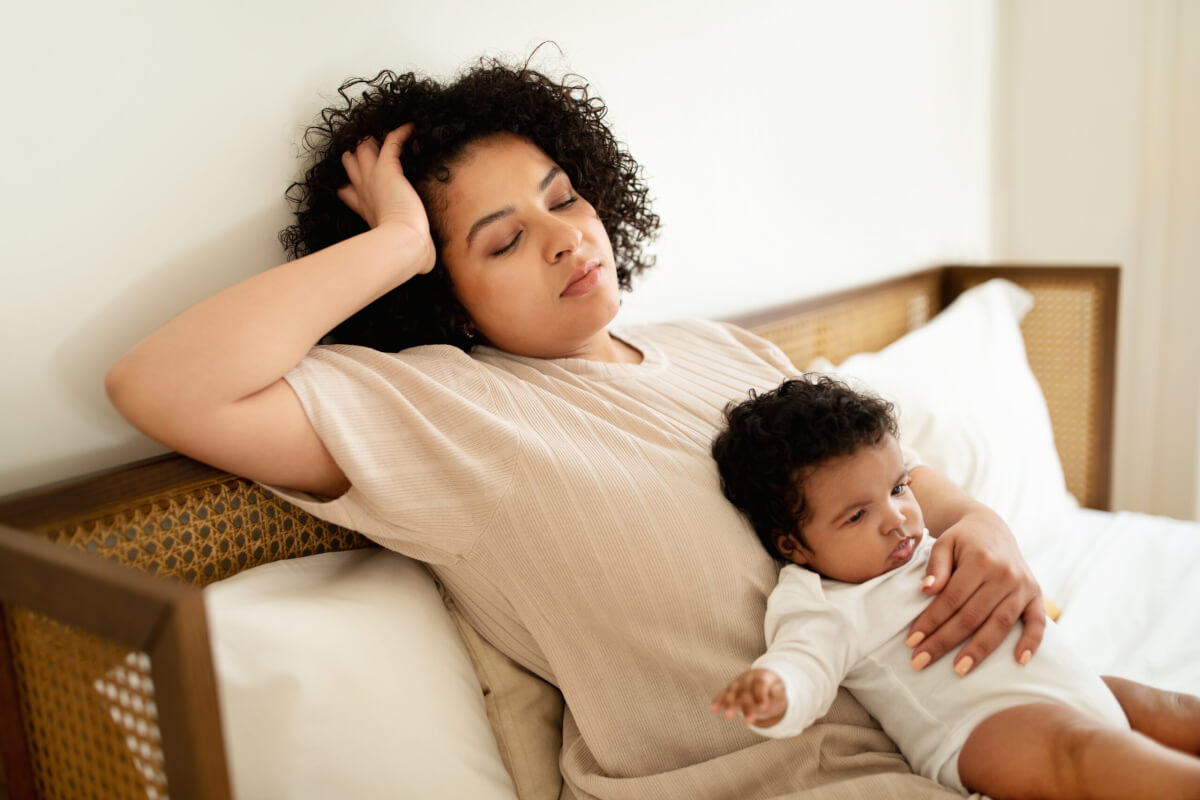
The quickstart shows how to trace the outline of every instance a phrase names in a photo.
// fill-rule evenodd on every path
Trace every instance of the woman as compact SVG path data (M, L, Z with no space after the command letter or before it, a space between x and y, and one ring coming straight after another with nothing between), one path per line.
M841 719L858 723L830 752L827 730L786 742L766 742L708 716L705 700L763 650L760 620L778 568L722 493L708 448L728 400L775 385L796 370L775 347L737 328L700 321L609 330L622 290L647 263L641 245L658 230L636 165L603 124L604 106L582 87L556 83L528 70L485 61L448 85L391 72L343 86L345 102L308 133L316 162L296 189L297 221L282 237L297 258L202 301L153 333L111 368L106 384L114 405L141 430L178 451L272 486L299 506L430 564L474 625L496 646L561 688L567 703L561 764L569 797L769 797L852 777L864 788L922 779L874 774L906 771L888 742L845 700ZM915 467L912 485L938 543L929 566L937 599L913 625L914 669L966 642L954 659L967 669L990 653L1019 619L1025 622L1017 653L1036 650L1044 624L1040 592L1003 521L928 468Z

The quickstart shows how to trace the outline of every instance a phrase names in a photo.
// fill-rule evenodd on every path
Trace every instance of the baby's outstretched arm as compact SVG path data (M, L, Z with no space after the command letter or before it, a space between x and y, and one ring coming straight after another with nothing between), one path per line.
M767 669L755 668L742 673L717 695L710 707L712 713L721 713L730 721L741 710L745 724L753 724L761 728L768 728L778 723L786 713L788 704L784 681L775 671Z

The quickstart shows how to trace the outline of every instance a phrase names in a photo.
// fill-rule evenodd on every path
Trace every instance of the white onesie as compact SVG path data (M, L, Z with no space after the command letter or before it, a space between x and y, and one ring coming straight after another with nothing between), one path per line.
M774 738L798 735L827 711L840 684L845 686L878 721L906 757L915 772L966 793L957 771L958 755L971 731L984 719L1004 708L1035 702L1054 702L1070 706L1127 730L1130 726L1118 702L1098 675L1083 664L1061 639L1050 620L1036 656L1024 667L1013 656L1022 625L1017 624L1000 646L963 678L954 673L949 654L918 673L910 667L911 649L904 644L911 622L933 599L920 591L933 539L926 533L909 563L861 584L829 580L795 564L784 567L769 598L765 622L768 651L753 664L779 673L787 687L788 709L782 721L767 729L751 726L757 733Z

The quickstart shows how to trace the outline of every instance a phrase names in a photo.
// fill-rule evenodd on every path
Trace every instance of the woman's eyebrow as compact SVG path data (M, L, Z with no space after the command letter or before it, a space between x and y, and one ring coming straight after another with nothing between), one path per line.
M487 225L513 213L515 209L511 204L478 219L470 228L466 237L466 243L468 247L478 231ZM563 170L556 165L551 167L538 186L538 194L544 192L549 186L557 175Z
M497 211L488 214L482 217L471 226L466 237L466 243L469 248L472 240L478 231L489 224L502 218L514 212L515 208L509 204Z

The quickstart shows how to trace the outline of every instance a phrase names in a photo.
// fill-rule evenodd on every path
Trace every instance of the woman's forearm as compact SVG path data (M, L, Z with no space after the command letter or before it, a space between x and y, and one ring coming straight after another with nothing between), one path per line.
M358 310L429 266L433 258L432 243L410 235L406 229L381 226L312 254L256 275L200 302L173 318L125 354L108 372L105 386L114 405L137 426L155 438L160 426L199 415L210 414L269 387L295 366L322 335Z
M921 466L913 469L911 473L911 488L921 508L926 526L934 537L940 536L945 530L971 513L976 513L997 516L990 508L972 498L959 486L931 468Z

